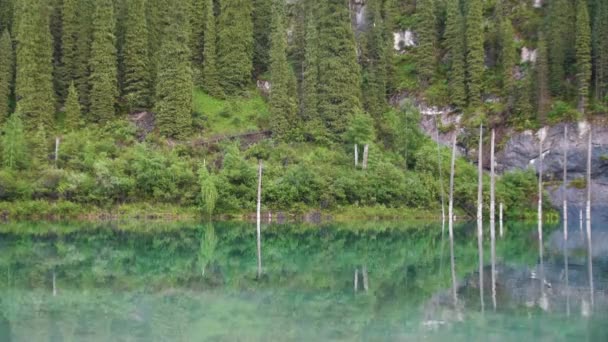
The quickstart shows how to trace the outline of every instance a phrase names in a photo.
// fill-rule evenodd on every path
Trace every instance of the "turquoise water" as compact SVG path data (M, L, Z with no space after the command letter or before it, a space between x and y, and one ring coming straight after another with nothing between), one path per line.
M456 227L454 249L457 297L456 306L452 297L450 250L446 232L438 225L421 223L375 222L348 224L263 226L262 251L263 277L257 278L255 226L247 223L196 224L130 222L93 224L15 223L2 225L0 236L0 341L416 341L420 340L481 341L557 341L561 340L608 341L607 258L600 249L593 261L594 292L590 292L588 261L584 242L577 245L575 230L568 251L568 282L566 286L564 255L560 242L560 227L547 227L542 272L540 267L535 225L507 224L505 237L497 241L496 310L493 305L490 275L489 241L484 242L484 312L479 294L478 257L475 227L463 224Z

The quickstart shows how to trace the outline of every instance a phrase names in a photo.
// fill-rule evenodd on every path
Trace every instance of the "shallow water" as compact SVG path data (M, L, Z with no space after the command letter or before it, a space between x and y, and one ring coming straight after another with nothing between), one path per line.
M485 240L484 312L479 295L478 256L475 226L458 225L455 232L455 260L457 303L453 303L448 235L439 225L421 223L377 222L317 225L273 225L263 227L263 278L256 279L257 266L254 225L243 223L192 224L129 222L106 224L11 223L0 227L0 308L0 341L336 341L343 340L400 341L437 340L554 341L565 340L608 341L608 255L594 250L593 269L594 293L590 292L585 239L568 243L568 284L565 283L565 268L560 226L546 227L545 250L542 273L539 267L536 225L507 223L505 237L497 240L497 259L496 310L492 306L489 264L489 241ZM608 230L594 226L594 233L601 238Z

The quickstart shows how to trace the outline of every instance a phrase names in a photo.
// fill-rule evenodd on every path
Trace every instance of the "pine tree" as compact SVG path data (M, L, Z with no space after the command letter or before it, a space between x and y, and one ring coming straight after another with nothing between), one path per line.
M571 22L571 15L574 11L570 0L554 0L549 3L547 19L548 21L548 32L547 36L548 44L549 68L550 88L553 95L558 96L565 95L566 63L571 50L570 46L574 44L572 37L572 33L574 29Z
M75 82L80 98L80 102L84 112L88 112L90 105L90 66L91 48L93 36L93 17L95 10L95 0L79 0L78 11L78 34L76 42L76 73Z
M536 89L537 87L536 95L538 106L537 105L538 120L541 124L545 124L546 116L549 110L550 101L549 68L549 58L547 45L543 34L541 33L539 36L537 59L535 68L536 80Z
M319 109L320 115L328 130L338 139L345 132L353 115L361 109L361 82L359 65L357 61L355 41L348 6L343 0L329 0L320 3L319 20Z
M216 47L217 37L213 4L213 0L204 0L204 14L205 18L204 23L204 34L202 76L202 88L210 95L216 97L223 97L223 93L219 83L216 60L217 61Z
M386 99L387 91L387 60L386 54L391 53L385 41L384 35L385 31L384 21L381 14L381 1L377 0L368 2L368 21L370 24L365 34L365 44L366 42L365 56L363 56L363 98L366 111L372 115L379 122L387 107Z
M437 35L435 12L435 0L418 0L416 3L416 12L418 19L418 28L417 30L419 45L416 51L418 64L417 70L422 85L426 87L430 83L432 78L434 75L437 62L436 57L436 47Z
M452 104L458 108L463 109L466 104L465 69L465 44L464 31L465 33L464 19L459 6L458 0L448 0L447 5L447 14L445 34L444 35L449 64L448 78L450 89L450 99Z
M593 30L593 44L594 66L594 78L595 96L598 101L606 101L608 94L608 28L608 3L602 0L596 0L595 15Z
M73 130L77 129L80 125L81 119L81 107L79 101L77 90L73 81L68 88L68 93L67 98L65 104L65 109L64 126L66 130Z
M268 70L269 68L271 41L271 25L268 25L273 15L273 5L275 5L273 0L253 0L253 11L252 15L253 19L253 35L254 39L253 58L254 71L256 76L262 74Z
M481 0L470 0L468 4L466 22L466 43L467 51L466 58L467 94L469 106L474 107L478 106L481 102L482 83L484 70L484 49L483 45L484 41L483 26L483 6Z
M126 27L123 59L124 63L124 95L127 100L130 110L148 109L151 101L150 68L147 37L147 25L145 13L146 0L130 0L128 5L127 20L128 24Z
M500 46L499 65L502 70L502 93L504 98L508 100L513 90L514 80L515 82L513 71L516 61L516 49L513 28L510 19L506 18L502 18L500 25Z
M314 9L313 4L309 2L306 8L305 22L306 22L304 47L303 70L301 89L301 115L303 119L308 127L308 131L322 136L326 135L319 111L319 39L317 21L317 13Z
M50 127L53 123L55 102L53 88L52 43L49 28L49 15L45 0L23 0L20 11L17 38L17 44L16 63L17 67L16 82L16 96L18 100L17 107L22 116L27 128L34 129L41 123Z
M3 123L10 113L10 104L11 90L13 82L14 66L14 57L12 41L8 30L4 30L0 38L0 125Z
M13 169L24 168L26 161L26 149L25 134L20 112L14 112L8 119L3 128L4 133L1 137L2 141L2 158L3 166L8 169Z
M586 1L581 0L577 0L576 42L576 61L577 71L578 93L578 110L582 113L584 113L589 95L590 82L591 78L591 31L587 5Z
M217 24L218 43L217 50L217 64L219 73L221 76L220 83L224 91L227 95L235 95L242 93L251 80L253 51L253 38L252 7L251 0L219 0L220 6L220 12Z
M78 10L79 0L63 0L62 15L62 34L61 38L62 72L62 83L67 86L73 81L78 80L78 55L77 44L80 32L79 21L79 14Z
M160 131L164 136L181 138L187 136L191 130L191 119L193 78L191 66L191 53L188 46L189 42L189 17L183 4L175 3L170 9L169 16L170 20L166 30L160 51L156 91L156 123Z
M62 103L65 98L67 89L65 85L64 78L65 77L62 62L62 4L63 0L46 0L50 2L50 29L52 40L52 46L53 86L55 98L57 99L58 103Z
M29 143L29 148L31 160L31 166L36 169L42 169L47 165L48 161L48 137L44 125L40 124L37 128L35 133L32 136Z
M394 37L393 32L397 29L396 20L397 15L401 12L396 8L396 0L384 0L382 8L382 16L384 24L384 29L385 51L383 64L386 66L386 84L387 96L395 91L397 87L397 74L394 61Z
M190 47L192 58L192 65L194 81L197 86L202 86L203 80L202 76L203 60L205 35L206 15L206 8L208 0L192 0L192 5L190 23L191 30Z
M91 73L90 77L91 89L90 96L91 106L90 110L93 120L100 123L106 123L114 117L116 99L118 95L116 47L115 48L116 39L114 32L114 21L112 0L97 0L93 24L93 40L91 50Z
M295 95L296 91L295 87L296 83L294 74L287 60L286 50L287 48L287 39L284 21L285 17L284 0L275 0L273 5L271 45L270 54L270 69L271 87L270 101L271 125L273 133L280 138L284 139L290 136L293 132L297 124L297 117L296 115L297 107Z

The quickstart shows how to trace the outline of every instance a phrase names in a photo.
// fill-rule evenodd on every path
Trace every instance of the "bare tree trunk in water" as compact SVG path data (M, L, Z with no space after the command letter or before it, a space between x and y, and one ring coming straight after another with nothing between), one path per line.
M592 142L592 134L591 127L589 127L588 137L587 166L587 188L586 211L586 231L587 235L588 255L588 270L590 290L590 296L591 312L594 308L594 292L593 275L592 260L591 225L591 188L592 184L591 175Z
M358 290L358 268L355 268L354 275L354 292L356 293Z
M542 131L539 131L539 165L538 188L538 230L539 248L540 270L540 279L541 301L541 308L546 310L548 306L547 299L545 292L544 262L543 249L543 217L542 208L543 186L543 142L544 136L542 135Z
M503 218L503 203L500 203L499 206L499 232L501 239L504 235Z
M52 278L52 290L53 296L55 296L57 295L56 282L56 274L55 269L53 269Z
M495 131L496 130L492 129L491 136L491 150L490 161L491 165L490 167L491 171L490 190L490 224L491 246L491 269L492 293L493 307L495 311L497 305L496 300L496 248L495 225L495 159Z
M484 283L483 279L484 275L483 268L483 126L480 124L478 155L478 186L477 209L477 235L478 245L479 267L479 287L481 308L482 312L485 310L484 293Z
M59 151L60 139L59 137L56 137L55 142L55 153L54 157L55 167L57 167L58 161L58 155Z
M359 167L358 166L358 145L356 144L354 144L354 160L355 168Z
M450 242L451 262L452 290L454 308L458 307L457 306L456 277L455 265L454 252L454 235L453 231L454 215L453 211L454 203L454 177L455 169L456 147L456 140L458 136L454 135L452 146L451 166L450 179L449 208L448 209L449 221L448 225Z
M257 246L258 268L257 273L258 279L261 278L262 272L262 265L261 242L261 202L262 182L262 178L263 164L262 160L259 160L258 176L257 207Z
M564 266L565 272L566 294L566 308L567 316L570 317L570 299L569 276L568 253L568 220L567 189L567 173L568 151L568 128L567 123L564 127L564 138L563 175L563 240Z
M365 292L368 292L369 286L369 282L367 268L368 267L364 266L362 268L363 286Z
M441 199L442 217L442 234L443 234L445 227L446 216L445 215L445 202L444 195L445 197L444 186L444 181L442 173L441 157L440 152L440 147L438 143L437 145L437 153L438 165L438 169L440 184ZM439 141L439 130L437 122L437 117L435 114L434 119L435 119L436 133L436 141Z
M363 157L362 166L363 169L366 170L368 165L368 158L369 150L369 146L367 143L364 147Z

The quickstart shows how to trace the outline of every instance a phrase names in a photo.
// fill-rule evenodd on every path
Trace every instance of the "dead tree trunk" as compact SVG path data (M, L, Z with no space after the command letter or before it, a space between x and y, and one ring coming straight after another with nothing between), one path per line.
M483 313L485 306L484 300L483 261L483 125L480 125L478 155L478 186L477 209L477 239L478 245L479 267L478 271L479 273L479 285L481 309Z
M366 170L368 165L368 158L369 150L369 146L367 143L364 147L363 157L362 166L363 169Z
M586 230L587 236L588 258L588 269L590 292L590 297L591 311L593 311L594 305L594 292L593 273L592 260L591 225L591 189L592 185L591 174L592 145L592 134L591 127L589 127L588 137L587 156L587 183L586 214Z
M354 144L354 160L355 168L359 167L358 166L358 145L356 144Z
M257 273L258 279L261 278L262 272L262 264L261 241L261 203L262 181L263 164L262 160L259 160L258 175L257 203L257 256L258 266Z
M495 224L495 155L495 131L496 130L492 129L491 136L490 167L491 171L490 176L490 223L491 247L491 272L493 308L496 309L496 247Z
M57 167L58 161L58 155L59 151L60 139L59 137L56 137L55 142L55 148L54 161L55 167Z
M449 222L448 226L450 242L451 262L452 290L453 302L455 309L457 306L456 277L455 265L454 252L454 231L453 233L454 215L453 211L454 203L454 176L455 170L456 148L456 140L457 136L454 135L452 146L450 181L449 204L448 208Z

